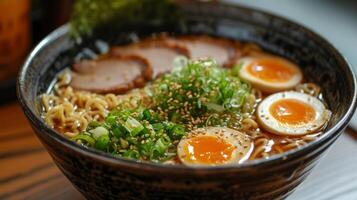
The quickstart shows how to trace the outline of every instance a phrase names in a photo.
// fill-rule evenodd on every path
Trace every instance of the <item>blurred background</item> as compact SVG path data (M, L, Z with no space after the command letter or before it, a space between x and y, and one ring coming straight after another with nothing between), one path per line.
M18 115L10 115L15 112L21 112L15 102L15 88L16 76L19 68L30 51L42 38L57 27L67 22L70 16L71 8L74 0L0 0L0 90L1 94L0 102L2 113L12 113L8 116L13 116L16 122ZM222 0L223 2L243 5L260 9L291 19L317 32L331 42L348 60L357 72L357 0L351 0L238 0ZM327 155L314 170L312 174L289 199L337 199L350 200L357 199L357 174L355 170L357 166L357 157L355 153L357 149L357 138L356 131L349 131L342 135ZM351 126L357 131L357 115L355 115ZM67 187L67 197L73 197L70 191L75 192L73 188ZM22 118L19 123L27 123ZM12 134L9 128L8 134ZM31 133L30 128L26 127ZM68 184L64 179L64 183Z
M2 94L0 100L0 104L10 101L15 99L15 88L16 76L19 68L30 51L38 42L52 30L68 21L73 0L0 0L0 91Z

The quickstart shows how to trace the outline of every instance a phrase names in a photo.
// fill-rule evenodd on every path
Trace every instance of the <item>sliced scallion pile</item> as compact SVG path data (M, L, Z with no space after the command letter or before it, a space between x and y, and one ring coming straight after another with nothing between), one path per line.
M77 141L79 140L84 143L99 150L105 151L123 157L144 160L148 160L156 162L161 162L169 159L176 155L176 149L174 145L187 133L184 127L175 123L161 120L159 116L152 110L141 107L137 109L114 110L109 114L104 123L98 123L94 122L90 124L87 131L77 136L73 139Z
M243 82L229 70L219 67L213 59L190 62L186 66L175 72L166 75L153 83L153 94L155 105L154 110L156 110L168 120L188 125L189 129L199 126L203 126L210 122L206 121L218 114L220 115L224 114L239 118L240 112L246 98L250 93L250 86ZM223 119L217 124L210 125L223 125L225 119Z

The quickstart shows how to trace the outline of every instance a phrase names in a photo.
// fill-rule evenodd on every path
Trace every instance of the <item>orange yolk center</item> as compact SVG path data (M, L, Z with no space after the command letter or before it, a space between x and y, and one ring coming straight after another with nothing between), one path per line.
M277 101L272 104L269 110L272 116L279 122L291 125L298 125L305 124L315 119L316 113L313 107L301 101L294 99L283 99Z
M188 160L195 161L200 163L211 164L220 164L225 162L231 159L232 154L234 150L234 146L229 143L225 142L223 139L212 136L197 136L188 140L185 151L186 155L188 155Z
M270 82L285 82L291 79L294 75L296 73L295 70L288 66L290 65L290 64L283 60L270 58L261 58L263 59L258 59L254 61L249 65L247 69L249 73L257 78Z

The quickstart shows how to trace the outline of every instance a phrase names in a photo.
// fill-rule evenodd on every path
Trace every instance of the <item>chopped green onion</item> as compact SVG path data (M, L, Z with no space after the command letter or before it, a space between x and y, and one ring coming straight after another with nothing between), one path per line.
M88 129L93 129L99 126L101 126L101 123L100 123L96 121L90 121L88 124L87 129L90 130Z
M155 123L157 124L152 124L153 129L156 131L160 131L164 129L164 125L161 123Z
M175 125L170 129L169 133L170 137L174 139L181 139L185 134L186 136L186 132L184 127L180 125Z
M113 125L112 128L112 132L115 137L118 138L124 137L125 133L127 132L125 128L123 126L119 125L115 124L117 125Z
M105 151L108 149L110 141L110 139L108 135L101 135L97 140L95 144L95 148L100 150Z
M150 122L154 121L153 116L151 114L149 109L144 109L141 114L142 114L142 120L146 120Z
M73 141L78 141L78 140L82 142L85 142L86 145L93 147L95 143L95 141L92 137L87 134L80 134L72 138Z
M123 153L123 157L134 159L138 159L140 156L139 152L135 150L128 150Z
M169 147L170 143L170 141L165 141L165 139L163 138L159 138L156 142L152 150L152 154L150 155L151 159L156 159L161 156L163 156L166 151Z
M105 119L105 121L106 123L111 126L114 126L118 120L118 117L113 115L109 116Z
M239 64L234 65L230 71L230 74L233 76L239 77L239 74L242 67L244 63L242 62L237 63Z
M163 83L163 84L160 85L159 88L161 91L168 91L169 87L168 89L168 85Z
M129 116L124 125L124 126L127 130L132 136L136 136L138 133L144 129L144 126L138 121L134 118Z
M150 156L150 155L152 151L152 149L154 145L152 141L151 140L146 142L145 143L140 145L140 153L145 156Z
M109 131L105 128L101 126L99 126L94 129L87 131L92 134L93 138L97 140L97 139L103 135L108 135L109 133Z

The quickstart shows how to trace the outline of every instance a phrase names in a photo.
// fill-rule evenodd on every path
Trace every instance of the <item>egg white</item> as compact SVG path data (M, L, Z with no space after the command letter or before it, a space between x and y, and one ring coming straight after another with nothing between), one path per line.
M291 89L301 82L301 81L303 77L302 73L298 66L291 62L283 58L278 57L269 55L261 55L259 56L249 57L245 57L239 60L239 64L242 64L241 68L239 72L240 78L247 82L251 83L252 85L260 90L265 93L273 93ZM259 58L266 58L277 59L285 63L287 67L291 68L292 69L296 72L291 79L288 80L283 82L272 82L261 79L253 75L248 71L248 67L257 59L261 59Z
M331 112L325 108L324 104L318 99L312 96L305 94L293 91L289 91L285 92L282 92L271 95L265 98L258 106L256 114L259 123L263 128L271 133L288 136L296 136L303 135L315 132L319 130L323 125L327 123L331 115ZM298 100L309 105L314 109L315 113L315 119L309 122L296 125L292 125L280 122L273 117L269 111L272 104L282 99L293 99Z
M177 153L180 160L183 164L191 166L211 166L228 164L241 163L247 160L253 150L253 144L251 139L246 135L238 131L229 128L223 127L206 127L202 128L196 129L190 132L188 136L180 141L177 147ZM185 153L185 147L189 141L191 139L195 137L200 137L201 136L211 136L219 138L224 140L225 142L230 144L236 148L233 151L230 159L225 162L220 164L214 163L202 163L196 160L186 159L190 156Z

